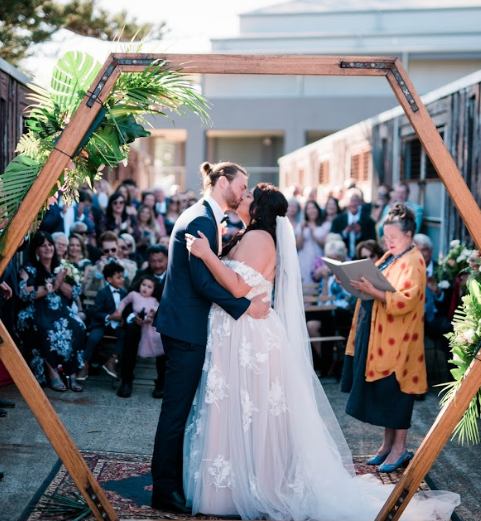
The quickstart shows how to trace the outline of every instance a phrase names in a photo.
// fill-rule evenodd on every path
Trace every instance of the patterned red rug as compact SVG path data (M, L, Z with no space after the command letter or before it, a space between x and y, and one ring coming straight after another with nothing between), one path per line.
M178 519L191 519L191 517L151 509L149 505L152 489L150 471L151 456L119 453L81 451L89 467L104 490L108 499L121 520ZM25 511L19 521L61 521L78 518L87 521L94 521L94 516L90 514L80 518L78 513L68 518L65 513L55 512L53 508L49 508L46 496L58 495L74 498L78 491L63 465L59 462L54 468L44 484ZM363 464L370 456L356 456L354 461L357 474L373 474L385 484L392 484L397 482L402 474L402 470L388 474L375 472L376 467ZM419 489L430 490L428 484L424 480ZM196 519L218 519L214 517L196 516Z

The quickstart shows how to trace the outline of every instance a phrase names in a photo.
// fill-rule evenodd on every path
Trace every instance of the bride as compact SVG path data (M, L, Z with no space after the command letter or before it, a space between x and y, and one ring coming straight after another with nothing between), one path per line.
M314 520L373 521L392 490L371 476L356 477L349 449L320 383L313 369L303 307L302 291L293 229L285 215L288 204L281 192L272 185L261 183L250 193L246 194L237 211L247 228L225 248L222 262L211 250L206 238L186 235L189 252L202 259L219 283L235 296L251 298L262 293L272 294L274 288L274 308L267 319L256 321L245 315L235 322L222 308L213 303L209 317L209 334L203 373L185 431L184 456L184 490L193 514L200 513L221 516L240 516L244 519ZM448 520L454 507L459 504L459 495L448 492L417 493L402 516L403 520Z

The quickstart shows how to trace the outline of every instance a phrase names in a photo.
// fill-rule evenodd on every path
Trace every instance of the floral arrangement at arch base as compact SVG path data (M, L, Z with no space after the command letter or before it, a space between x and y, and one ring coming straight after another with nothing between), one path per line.
M184 73L166 66L165 61L157 60L140 73L122 73L104 103L95 121L51 192L48 201L60 192L65 203L72 203L78 196L78 189L85 181L92 189L94 180L101 178L101 171L106 166L114 169L120 162L127 163L131 143L138 138L150 136L145 115L160 115L168 118L166 111L183 114L189 111L199 116L202 122L209 122L207 101L195 88ZM27 131L21 138L15 151L20 153L9 164L4 173L0 175L0 221L7 227L71 118L80 104L101 68L101 64L87 53L72 51L65 54L57 63L53 71L49 91L35 85L28 85L34 93L28 98L36 103L28 109ZM1 250L7 234L3 233L0 239ZM41 218L48 206L46 201L40 213ZM140 52L137 48L126 52Z
M480 274L481 256L477 250L473 250L470 254L470 276L466 284L467 294L462 297L462 304L456 309L453 319L453 332L445 335L449 340L450 349L453 357L450 361L455 367L450 370L454 380L440 385L444 394L440 402L441 407L446 406L464 380L466 372L481 348L481 289ZM452 438L457 437L460 444L481 442L478 421L481 417L481 388L472 400L455 429Z

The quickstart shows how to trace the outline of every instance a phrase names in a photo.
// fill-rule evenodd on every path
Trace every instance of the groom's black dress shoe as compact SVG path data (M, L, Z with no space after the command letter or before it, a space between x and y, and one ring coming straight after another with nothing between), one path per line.
M132 390L132 383L128 382L122 382L117 392L117 396L121 397L122 398L128 398L131 396Z
M159 510L163 510L181 513L184 514L191 514L191 509L186 506L183 496L180 492L176 490L169 494L165 495L160 495L158 494L152 495L152 499L151 504L152 508Z

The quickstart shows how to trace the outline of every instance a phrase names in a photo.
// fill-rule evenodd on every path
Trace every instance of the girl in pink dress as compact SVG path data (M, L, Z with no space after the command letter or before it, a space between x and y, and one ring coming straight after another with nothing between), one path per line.
M142 320L141 329L141 339L139 344L138 355L143 358L156 357L164 354L161 338L159 333L152 324L153 318L158 307L159 303L153 296L155 285L155 279L152 275L146 274L139 279L138 286L138 290L131 291L121 302L118 310L121 314L127 305L132 304L135 315Z

